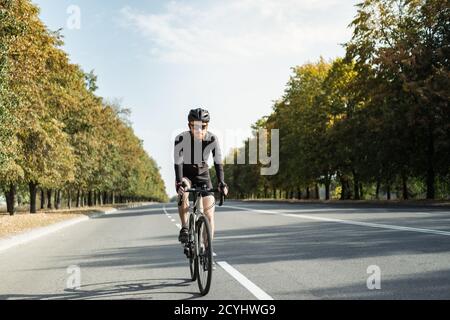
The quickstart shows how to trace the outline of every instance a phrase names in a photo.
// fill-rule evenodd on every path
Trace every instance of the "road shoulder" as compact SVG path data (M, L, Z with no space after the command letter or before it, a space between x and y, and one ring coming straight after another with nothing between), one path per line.
M0 252L21 244L26 243L33 240L81 222L107 214L109 214L117 211L118 209L113 207L107 207L103 208L99 208L83 211L76 211L76 213L67 212L69 213L42 213L34 215L28 214L27 215L7 216L0 217L0 226L3 232L0 235ZM7 229L7 221L11 224L10 220L18 218L25 220L36 220L34 221L28 221L20 226ZM148 204L147 203L143 203L141 204L132 204L124 206L120 206L119 209L131 208Z

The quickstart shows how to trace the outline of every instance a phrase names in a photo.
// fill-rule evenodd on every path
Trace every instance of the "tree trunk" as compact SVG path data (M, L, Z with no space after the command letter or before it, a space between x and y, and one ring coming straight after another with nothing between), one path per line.
M356 200L360 200L359 185L359 183L357 175L355 171L356 170L353 170L354 186L354 199Z
M115 204L116 200L115 197L115 193L113 190L112 195L112 204Z
M79 189L77 190L76 201L76 207L79 208L81 203L81 196L80 192L81 193Z
M93 196L92 190L89 190L88 195L88 206L91 207L93 206L93 200L92 196Z
M403 173L402 176L402 196L404 200L406 200L408 199L408 195L407 180L406 174Z
M72 198L71 189L68 189L67 192L67 205L68 209L71 209L72 202Z
M434 160L434 139L432 131L430 127L430 132L428 140L427 157L427 174L426 178L427 190L427 199L434 199L435 197L435 181Z
M52 209L52 189L48 189L47 192L47 207L48 209Z
M58 210L61 208L61 190L59 189L56 191L55 192L56 199L55 204L55 209Z
M376 192L375 197L378 201L379 199L380 185L381 185L380 180L381 179L377 179L376 186Z
M345 182L342 176L339 177L341 184L341 191L340 200L345 200L346 196L346 187Z
M387 191L386 189L387 196L387 200L391 200L391 196L390 183L388 183L387 186Z
M43 188L41 188L40 197L41 204L40 207L42 211L45 207L45 193Z
M302 192L300 188L297 188L297 199L300 200L301 200L302 194Z
M16 210L15 206L16 198L16 190L17 192L16 185L12 183L11 183L9 187L9 189L5 194L7 205L7 211L11 216L15 214Z
M330 200L330 186L331 182L328 178L325 182L325 200Z
M21 207L22 205L22 197L18 192L17 195L17 203L18 207Z
M29 183L30 201L30 213L35 214L37 211L36 205L37 191L37 183L31 182Z
M318 184L315 184L315 197L317 200L321 200L320 199L319 187Z
M308 199L309 201L310 197L310 189L308 186L306 189L306 199Z

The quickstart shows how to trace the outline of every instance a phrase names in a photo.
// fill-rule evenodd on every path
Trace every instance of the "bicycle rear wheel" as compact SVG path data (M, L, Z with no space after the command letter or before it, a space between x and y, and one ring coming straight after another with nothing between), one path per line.
M198 219L197 225L197 245L198 249L197 264L197 276L198 284L200 291L201 295L205 295L209 292L211 284L212 276L212 265L213 253L211 237L211 231L208 219L203 216Z

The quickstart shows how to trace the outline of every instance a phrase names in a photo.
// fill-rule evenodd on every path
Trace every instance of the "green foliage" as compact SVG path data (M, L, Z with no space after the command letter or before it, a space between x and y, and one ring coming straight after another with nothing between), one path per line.
M425 1L393 0L365 0L357 6L358 12L351 24L353 36L345 46L347 52L345 58L338 58L329 63L321 59L315 63L308 63L294 68L283 97L274 104L273 113L257 122L253 128L280 128L280 170L277 176L261 177L258 171L247 165L231 165L226 168L227 178L236 197L258 193L271 196L281 190L305 194L305 189L310 191L318 184L330 187L330 198L351 199L378 198L385 194L396 193L397 197L410 198L445 198L449 196L450 158L450 109L449 105L450 69L450 34L449 30L450 8L448 1L430 0Z
M19 190L26 190L29 183L37 184L40 188L106 192L112 192L121 197L129 199L149 199L166 202L167 196L156 162L149 157L143 148L142 143L135 135L129 122L123 115L129 113L128 109L121 108L119 104L110 105L94 94L97 88L97 76L92 72L86 73L78 66L70 63L66 53L61 50L62 38L60 31L52 32L45 27L38 17L38 9L28 0L7 1L0 0L0 189L8 187L11 183L19 185Z

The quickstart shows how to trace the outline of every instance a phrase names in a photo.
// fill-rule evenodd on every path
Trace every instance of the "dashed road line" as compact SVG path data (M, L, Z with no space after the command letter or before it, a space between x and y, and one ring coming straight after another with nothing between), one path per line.
M163 206L163 210L166 215L171 221L172 222L176 223L175 222L177 221L174 219L169 215L165 206ZM176 224L174 225L179 229L181 229L181 225L180 224Z
M216 263L228 273L243 286L259 300L273 300L273 298L242 274L233 267L224 261L221 261ZM162 207L167 216L168 215L167 210L165 206ZM181 229L181 224L177 223L176 225L178 229ZM217 257L217 255L214 251L212 256ZM175 222L175 219L171 219L172 222Z

